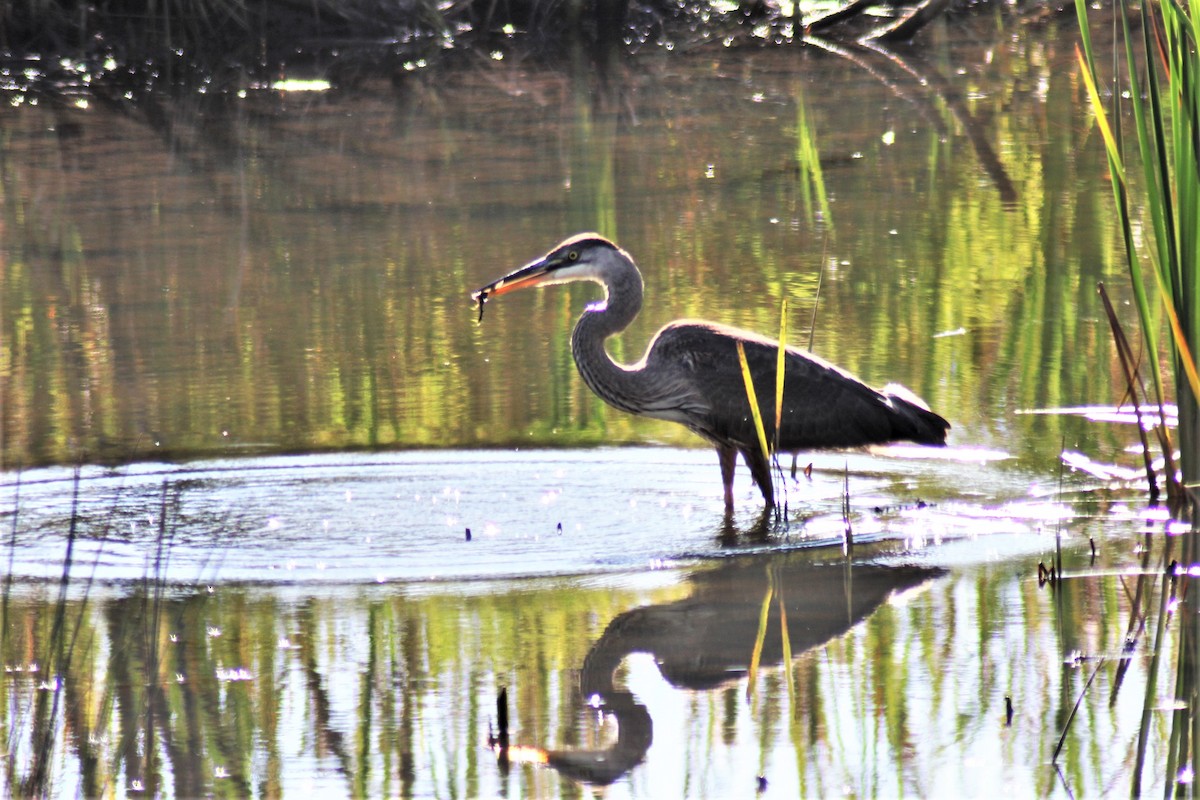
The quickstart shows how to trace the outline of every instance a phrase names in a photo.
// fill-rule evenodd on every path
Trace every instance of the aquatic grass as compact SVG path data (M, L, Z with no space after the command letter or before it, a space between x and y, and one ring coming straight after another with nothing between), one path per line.
M167 570L173 528L167 525L169 507L168 502L171 486L169 479L164 478L161 487L155 551L151 571L143 578L142 597L142 643L144 679L146 690L140 715L143 720L143 732L144 736L142 774L148 786L154 787L162 779L158 748L154 741L160 727L156 722L156 708L161 704L162 669L163 661L162 640ZM178 500L178 488L175 488L174 502Z
M61 793L56 783L64 778L59 761L65 748L77 754L79 791L83 796L102 796L111 779L106 754L109 736L121 740L117 748L130 761L128 765L148 794L157 794L161 781L161 751L156 740L169 713L162 687L168 555L173 536L169 507L178 501L179 489L164 478L159 504L156 547L136 599L118 627L134 634L119 640L114 628L107 685L97 690L97 632L88 619L93 605L92 590L104 560L104 547L116 523L116 514L105 519L98 534L89 532L82 497L85 478L79 466L72 472L70 505L56 593L45 604L48 611L30 624L18 623L11 608L13 585L18 581L15 561L21 505L21 474L15 482L8 571L5 578L0 649L6 656L5 692L16 718L9 716L2 742L9 769L3 784L13 795L44 796ZM110 715L122 706L135 725L121 725L117 735L104 730ZM99 545L91 562L78 559L78 544L85 540ZM16 700L12 674L29 683L30 700ZM16 654L16 669L7 670Z
M776 364L776 379L774 433L774 445L770 460L773 475L778 475L781 485L785 487L785 493L782 505L786 515L787 506L786 497L786 483L781 465L778 459L782 422L782 413L785 385L787 344L789 331L788 314L788 300L786 296L781 299L780 322L777 340L778 344ZM793 453L792 474L794 478L797 455Z
M844 463L843 478L843 489L841 495L841 510L844 532L843 547L844 551L848 554L853 545L853 534L851 518L851 510L849 484L849 475L848 462Z
M1076 55L1105 148L1137 313L1146 344L1160 417L1159 434L1166 459L1168 501L1174 515L1191 519L1192 532L1181 538L1183 574L1177 578L1174 560L1169 562L1174 536L1165 536L1156 621L1131 781L1131 795L1139 796L1157 700L1157 686L1167 628L1168 598L1176 589L1181 597L1174 691L1176 702L1167 743L1165 790L1192 793L1195 783L1182 775L1200 762L1200 715L1197 711L1196 657L1200 656L1200 620L1193 592L1187 592L1190 565L1195 564L1197 512L1193 491L1200 477L1200 382L1193 354L1200 325L1200 51L1200 24L1191 9L1174 0L1139 6L1143 63L1136 58L1127 0L1116 3L1129 85L1128 99L1142 172L1141 195L1152 233L1142 267L1123 151L1121 91L1112 91L1113 109L1109 111L1101 100L1085 0L1075 0L1083 47ZM1165 315L1178 409L1178 435L1183 491L1175 486L1171 444L1163 413L1165 382L1157 357L1159 319L1155 307ZM1127 380L1132 386L1128 347L1114 331ZM1158 304L1153 303L1143 272L1151 275Z
M1159 492L1156 473L1150 449L1139 395L1145 397L1145 389L1138 369L1137 360L1121 325L1104 285L1100 282L1098 290L1116 347L1119 361L1126 383L1126 395L1133 405L1142 452L1143 466L1147 476L1151 504L1157 503ZM1155 425L1154 429L1165 460L1164 475L1169 497L1178 498L1180 493L1169 436L1165 425ZM1165 413L1161 402L1159 406L1160 420Z
M1200 329L1200 84L1200 56L1197 52L1197 25L1190 12L1174 0L1139 7L1144 58L1139 66L1126 0L1118 2L1134 130L1142 171L1142 198L1152 234L1143 268L1124 155L1120 90L1112 93L1114 109L1108 110L1101 98L1085 0L1077 0L1076 5L1083 51L1076 50L1082 76L1105 147L1134 300L1148 352L1155 395L1161 410L1166 393L1164 377L1156 356L1159 349L1158 317L1143 273L1150 273L1158 301L1167 318L1179 417L1178 433L1184 486L1194 485L1200 477L1200 408L1200 380L1194 360L1194 337ZM1181 496L1173 506L1178 511L1193 504Z
M742 341L736 343L740 367L747 399L749 404L761 453L769 468L768 472L769 476L779 475L781 481L784 485L782 468L779 463L777 455L779 450L782 421L782 414L785 384L788 326L788 302L785 296L781 303L780 323L776 361L774 404L773 436L768 440L756 392ZM786 503L776 501L776 509L786 508ZM793 461L793 475L795 470L795 465Z
M736 345L744 385L759 445L765 458L770 459L771 451L768 442L753 380L745 353L743 343L739 340Z
M26 774L19 783L22 794L29 796L46 796L50 790L51 768L61 706L63 682L70 671L71 658L68 647L67 618L68 594L74 549L79 532L80 513L79 509L80 469L77 465L73 477L70 521L68 526L66 547L45 660L47 680L43 681L42 690L37 692L33 710L29 766Z
M778 341L776 369L775 404L773 451L778 452L779 447L784 391L786 356L786 345L788 329L787 313L788 309L787 297L784 297L781 304L780 327Z

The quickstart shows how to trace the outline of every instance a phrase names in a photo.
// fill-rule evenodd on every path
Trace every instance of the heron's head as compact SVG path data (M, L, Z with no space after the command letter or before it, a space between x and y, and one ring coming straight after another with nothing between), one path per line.
M526 265L472 293L472 299L479 304L481 316L483 303L490 299L519 289L585 280L592 280L608 287L614 269L632 263L628 256L610 241L595 233L584 233L572 237L562 242L541 258Z

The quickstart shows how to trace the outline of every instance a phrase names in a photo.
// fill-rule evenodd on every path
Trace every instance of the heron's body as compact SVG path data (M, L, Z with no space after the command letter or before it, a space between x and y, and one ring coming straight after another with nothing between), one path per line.
M642 277L632 259L608 240L591 233L566 240L544 257L479 290L474 296L481 305L491 296L526 287L581 280L597 281L607 289L606 301L590 305L577 322L572 338L573 357L584 380L598 396L619 410L680 423L714 444L720 460L727 510L733 506L732 484L736 454L741 452L768 506L775 502L769 464L759 444L736 349L742 343L769 436L773 433L778 342L753 333L705 321L681 320L669 323L654 336L641 360L633 365L616 364L604 348L605 339L625 329L642 308ZM799 348L787 347L778 449L783 452L827 448L842 448L901 441L943 446L949 424L905 388L893 385L877 390L835 366Z

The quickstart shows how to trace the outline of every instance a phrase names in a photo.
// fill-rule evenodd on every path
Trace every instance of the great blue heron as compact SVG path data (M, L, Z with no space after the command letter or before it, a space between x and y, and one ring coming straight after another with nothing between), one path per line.
M606 299L589 305L576 324L572 337L572 354L582 378L595 394L618 410L680 423L714 444L719 458L727 512L734 508L733 479L737 452L741 453L768 507L775 503L770 464L758 441L736 347L741 342L756 387L763 421L773 435L778 342L753 333L706 321L680 320L669 323L654 336L641 360L629 366L616 363L604 348L605 339L624 330L639 313L643 300L643 278L631 256L610 241L590 232L565 240L543 257L479 289L472 296L481 311L486 300L523 288L587 280L605 288ZM826 448L842 448L901 441L944 446L949 423L908 390L893 383L877 391L845 371L799 348L786 348L783 407L777 442L781 452Z

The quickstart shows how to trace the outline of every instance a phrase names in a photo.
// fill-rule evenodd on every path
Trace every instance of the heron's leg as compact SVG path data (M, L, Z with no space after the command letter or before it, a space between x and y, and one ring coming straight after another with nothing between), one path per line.
M753 448L742 448L741 452L744 460L750 469L753 480L759 487L767 507L774 507L774 489L770 464L761 451Z
M734 507L733 490L733 482L736 463L737 451L734 447L718 444L716 448L719 460L724 490L724 497L726 512L731 513Z

